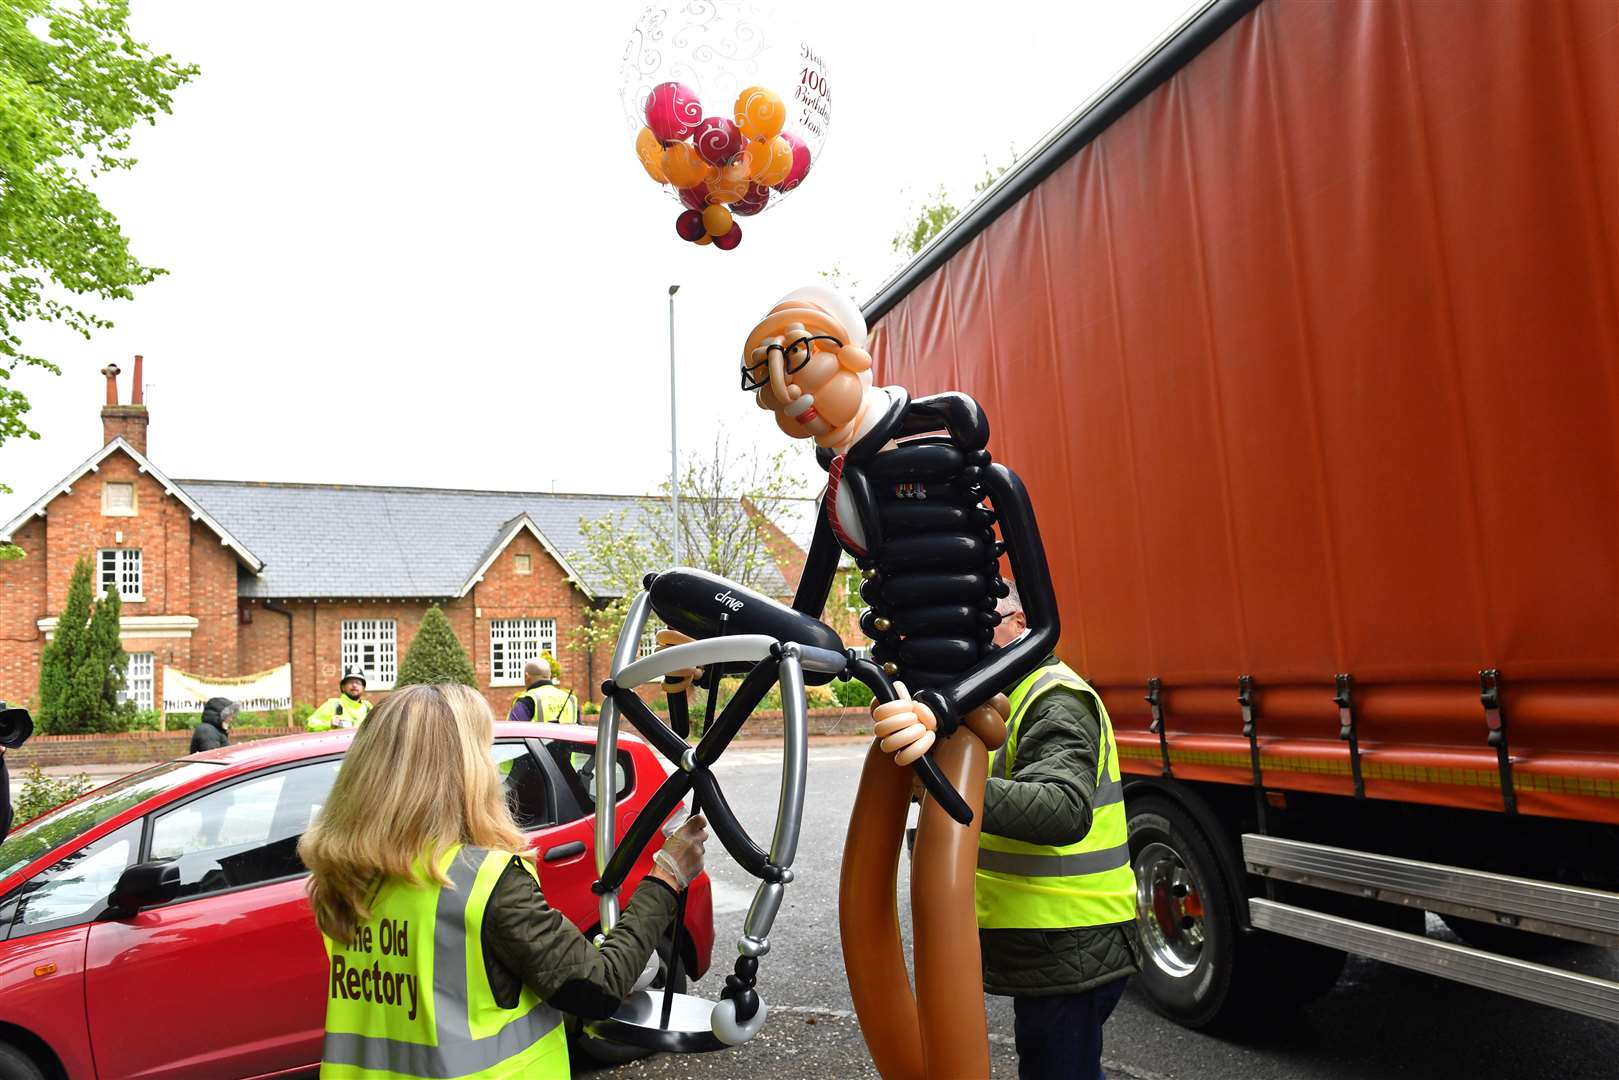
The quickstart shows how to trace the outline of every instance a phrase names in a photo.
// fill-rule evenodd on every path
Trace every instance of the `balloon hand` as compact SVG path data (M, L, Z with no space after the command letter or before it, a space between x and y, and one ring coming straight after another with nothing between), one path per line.
M898 697L893 701L873 706L874 734L883 752L893 754L895 763L902 767L908 766L922 757L936 741L937 721L932 711L925 704L912 700L903 682L895 682L895 689Z

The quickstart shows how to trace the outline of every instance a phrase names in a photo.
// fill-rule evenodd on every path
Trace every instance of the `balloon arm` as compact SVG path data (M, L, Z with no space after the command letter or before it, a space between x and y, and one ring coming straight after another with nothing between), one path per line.
M815 530L792 604L796 611L819 618L823 611L834 581L843 551L833 530L825 508L819 510Z
M949 432L956 446L963 451L983 450L988 443L990 431L987 417L979 403L969 395L956 390L917 398L912 401L897 434L907 436L925 433L943 427Z
M1060 635L1060 622L1049 570L1031 502L1021 480L1006 466L992 462L983 472L983 486L995 510L1024 609L1027 630L1007 646L991 651L958 679L944 686L919 691L913 696L933 710L943 735L953 732L961 717L1017 683L1054 651Z

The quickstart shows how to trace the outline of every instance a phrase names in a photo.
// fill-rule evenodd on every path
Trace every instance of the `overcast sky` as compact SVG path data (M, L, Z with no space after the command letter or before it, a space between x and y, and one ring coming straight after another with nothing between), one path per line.
M27 346L61 362L63 375L20 374L41 441L13 440L0 447L1 525L101 445L102 366L119 362L127 398L131 355L144 352L151 413L149 456L172 477L608 492L651 491L668 472L668 284L680 283L676 322L682 452L725 432L738 452L785 441L736 386L739 343L753 323L780 295L836 266L858 281L862 302L897 265L888 240L937 185L964 193L985 168L1029 147L1184 13L1189 0L1091 0L1063 5L1005 0L992 4L828 2L782 6L824 58L833 92L830 138L807 183L787 202L745 222L745 242L729 254L680 242L672 230L678 208L640 171L618 97L620 59L641 3L283 1L269 6L219 0L133 0L136 35L203 70L156 127L137 134L135 171L97 182L142 259L170 272L127 302L102 308L117 324L87 343L48 327L27 330Z

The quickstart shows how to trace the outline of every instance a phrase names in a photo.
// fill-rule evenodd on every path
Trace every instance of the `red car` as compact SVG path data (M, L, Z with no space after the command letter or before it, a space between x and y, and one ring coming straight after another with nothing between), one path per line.
M10 1078L261 1077L306 1071L319 1062L324 1022L327 961L304 891L307 875L296 855L296 843L327 797L352 733L336 732L242 744L160 765L108 785L15 830L0 845L0 1076ZM594 840L594 727L499 723L494 748L519 825L530 834L547 900L587 933L596 927ZM667 773L649 746L626 733L619 741L620 836ZM711 886L706 874L691 883L681 968L697 977L708 969L713 939ZM162 861L179 867L179 897L147 906L138 899L143 885L173 874L149 866ZM629 875L630 888L652 867L646 855Z

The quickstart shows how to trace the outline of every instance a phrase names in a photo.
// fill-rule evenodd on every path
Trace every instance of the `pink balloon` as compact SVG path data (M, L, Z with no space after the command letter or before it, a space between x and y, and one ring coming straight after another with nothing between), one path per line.
M692 141L700 155L710 164L722 167L728 164L746 148L746 141L737 126L732 120L715 116L711 116L702 120L696 129Z
M648 127L659 141L665 144L683 139L696 129L702 118L702 107L695 91L680 82L666 82L654 87L650 93L645 106L645 118Z
M740 224L733 223L731 230L724 235L713 239L714 246L727 251L734 249L741 242L742 232Z
M776 190L783 193L790 192L802 183L811 167L810 149L801 139L789 132L783 132L780 137L784 139L791 145L793 152L793 163L787 177L774 186Z
M752 216L757 214L765 208L770 195L770 189L758 184L750 184L746 193L742 199L730 205L731 213L735 216Z
M705 234L705 228L700 210L694 209L688 209L677 216L676 227L677 234L683 239L694 243Z
M679 190L679 198L682 204L693 210L700 211L707 206L710 189L706 182L701 182L694 186Z

